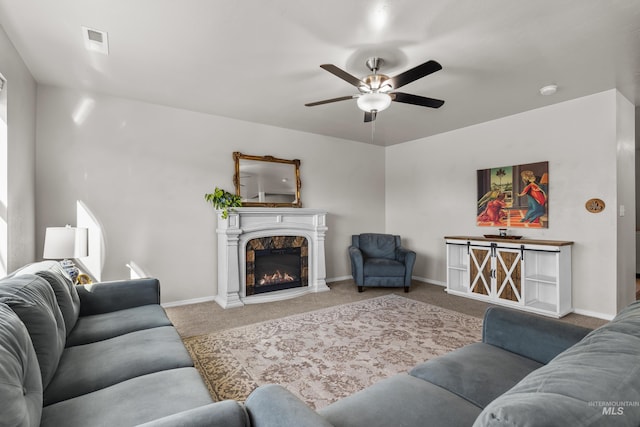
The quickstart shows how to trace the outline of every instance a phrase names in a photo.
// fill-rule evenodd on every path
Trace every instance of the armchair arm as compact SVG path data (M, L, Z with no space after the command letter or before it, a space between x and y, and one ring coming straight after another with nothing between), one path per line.
M160 304L160 284L158 280L153 278L146 278L144 279L137 279L106 282L102 282L86 285L76 285L76 289L80 298L80 316L111 312L144 305L156 304Z
M238 402L231 400L225 400L174 414L152 421L137 426L140 427L249 427L248 415L244 409Z
M330 423L290 392L280 385L268 384L259 387L250 394L245 403L245 405L248 411L252 427L333 427Z
M356 284L359 286L364 286L364 261L362 251L358 247L354 246L349 246L348 250L351 262L352 271L352 275Z
M557 355L577 343L592 330L590 329L528 313L500 307L491 307L486 310L483 325L483 342L540 362L546 364Z
M401 262L405 263L405 275L404 282L406 287L409 287L411 284L412 273L416 258L416 252L400 247L396 248L396 259Z

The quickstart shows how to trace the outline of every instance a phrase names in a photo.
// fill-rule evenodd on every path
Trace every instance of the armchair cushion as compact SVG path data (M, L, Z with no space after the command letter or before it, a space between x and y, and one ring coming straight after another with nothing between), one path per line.
M368 233L358 235L352 238L355 247L356 246L361 250L365 258L377 258L396 259L396 249L398 246L396 236L386 234Z
M405 272L405 264L393 259L377 258L370 258L364 265L364 275L367 277L371 276L386 277L393 277L404 276Z

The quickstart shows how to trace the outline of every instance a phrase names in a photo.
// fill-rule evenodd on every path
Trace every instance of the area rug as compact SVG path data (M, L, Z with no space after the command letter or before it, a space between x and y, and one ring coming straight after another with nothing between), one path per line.
M313 408L318 409L397 373L406 372L417 364L481 339L481 319L392 294L385 296L208 334L183 339L214 400L234 399L242 402L259 385L270 383L281 384Z

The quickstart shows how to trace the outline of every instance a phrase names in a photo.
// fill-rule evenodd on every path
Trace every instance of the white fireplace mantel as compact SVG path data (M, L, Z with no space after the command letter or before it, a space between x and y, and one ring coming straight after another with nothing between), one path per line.
M218 237L218 293L214 300L224 308L239 307L246 304L273 301L291 298L308 293L328 291L326 283L325 252L324 242L327 229L326 222L326 212L319 210L303 208L234 208L225 220L221 216L221 211L217 212L218 224L216 232ZM246 245L252 239L271 236L303 236L307 238L309 246L309 269L308 286L272 292L256 295L246 296Z

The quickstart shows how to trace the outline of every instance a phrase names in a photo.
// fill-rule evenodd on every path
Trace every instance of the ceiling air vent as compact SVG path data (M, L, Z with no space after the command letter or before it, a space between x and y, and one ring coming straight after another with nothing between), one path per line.
M94 29L88 27L82 26L83 36L86 48L91 51L95 51L107 55L109 54L108 45L108 36L107 32Z

